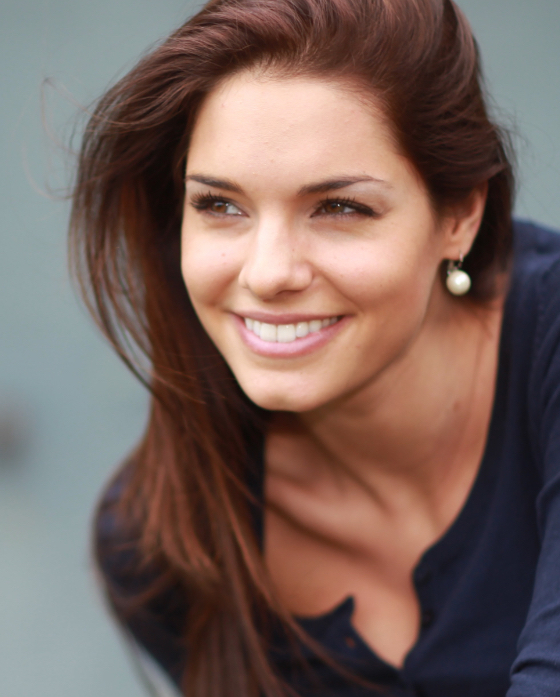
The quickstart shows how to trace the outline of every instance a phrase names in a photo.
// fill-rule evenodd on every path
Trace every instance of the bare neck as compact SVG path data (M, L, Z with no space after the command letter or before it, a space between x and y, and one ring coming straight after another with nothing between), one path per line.
M493 403L502 310L501 303L490 309L475 308L465 303L457 303L449 316L442 316L419 335L413 346L374 381L339 402L306 414L278 416L273 425L270 437L270 471L300 482L322 483L340 489L351 482L360 485L382 507L390 509L408 505L412 497L421 507L437 512L440 508L443 517L457 505L449 491L462 492L473 479L484 449Z

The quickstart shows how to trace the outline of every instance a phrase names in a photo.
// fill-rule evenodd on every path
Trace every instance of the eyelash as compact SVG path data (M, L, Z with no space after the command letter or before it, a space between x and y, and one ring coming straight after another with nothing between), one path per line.
M191 202L192 207L200 211L207 211L213 203L223 203L235 205L229 199L212 194L198 194L192 197ZM214 215L220 215L215 213L214 213Z
M347 197L343 198L335 198L327 197L320 202L318 208L321 208L330 204L335 204L352 208L355 213L361 214L369 217L373 217L377 214L369 207L357 202L354 198ZM352 215L345 212L345 214L337 214L343 216Z
M354 199L349 197L339 198L335 198L327 197L318 203L317 210L329 205L335 204L349 207L353 209L353 213L347 213L331 214L342 217L346 217L355 213L371 217L376 216L376 212L367 206L359 203ZM209 211L210 206L214 203L221 203L237 205L227 198L208 193L209 194L198 194L192 197L191 202L192 207L199 211ZM221 215L217 213L212 213L215 215Z

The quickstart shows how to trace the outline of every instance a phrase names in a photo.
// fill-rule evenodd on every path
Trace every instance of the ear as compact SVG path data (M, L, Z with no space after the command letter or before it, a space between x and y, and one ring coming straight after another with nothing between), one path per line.
M466 200L454 207L444 218L444 237L442 258L458 260L461 256L466 257L470 250L478 232L484 213L489 185L485 182L473 190Z

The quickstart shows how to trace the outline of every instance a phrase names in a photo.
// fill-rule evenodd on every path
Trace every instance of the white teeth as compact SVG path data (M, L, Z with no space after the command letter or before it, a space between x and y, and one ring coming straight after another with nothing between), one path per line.
M277 325L265 323L262 323L260 327L260 331L259 335L262 340L268 342L277 342Z
M294 341L296 338L296 330L295 325L291 324L286 325L278 325L277 332L277 342L288 343Z
M318 331L323 327L322 320L312 320L309 324L309 331L312 332L316 332Z
M299 322L296 326L295 330L296 334L296 337L300 338L304 338L309 332L309 323L307 322Z
M267 323L263 323L249 318L245 318L245 324L248 329L258 336L264 341L269 342L290 343L294 341L298 338L304 338L310 333L317 332L324 328L333 325L338 321L338 317L333 317L320 320L312 320L309 322L300 322L296 324L290 324L276 325Z

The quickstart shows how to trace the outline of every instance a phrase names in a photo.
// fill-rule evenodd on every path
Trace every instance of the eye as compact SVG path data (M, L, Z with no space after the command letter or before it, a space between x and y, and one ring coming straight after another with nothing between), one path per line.
M226 199L210 194L194 196L191 201L191 205L197 210L204 211L217 216L239 216L243 215L242 211L234 204Z
M352 199L326 199L320 203L320 204L316 211L313 215L342 216L357 215L365 215L370 217L375 215L374 211L369 207L359 203Z
M338 201L330 201L323 204L320 210L322 213L333 214L346 214L351 213L356 211L354 209L348 205Z

